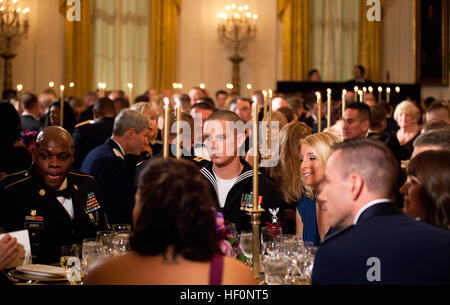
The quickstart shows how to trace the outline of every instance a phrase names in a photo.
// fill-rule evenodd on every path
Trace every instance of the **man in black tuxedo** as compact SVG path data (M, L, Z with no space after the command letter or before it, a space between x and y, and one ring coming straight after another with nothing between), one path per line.
M312 285L340 285L344 284L363 285L373 284L392 285L431 284L450 284L450 231L419 221L404 214L396 208L392 201L397 179L398 165L392 153L383 143L369 139L358 139L346 141L335 146L334 151L327 164L325 178L320 187L318 202L326 209L331 226L340 230L324 239L316 253L312 277Z
M75 159L73 168L79 170L83 161L89 152L98 146L102 145L110 136L111 138L114 123L114 119L116 114L114 104L109 98L99 98L94 104L93 109L94 121L86 121L81 123L76 126L72 135L75 148Z

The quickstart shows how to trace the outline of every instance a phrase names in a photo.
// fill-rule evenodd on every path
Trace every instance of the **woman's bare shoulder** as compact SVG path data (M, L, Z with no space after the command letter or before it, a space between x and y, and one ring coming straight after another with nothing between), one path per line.
M235 258L225 256L224 259L223 282L224 285L256 285L258 284L255 278L251 269L242 262Z

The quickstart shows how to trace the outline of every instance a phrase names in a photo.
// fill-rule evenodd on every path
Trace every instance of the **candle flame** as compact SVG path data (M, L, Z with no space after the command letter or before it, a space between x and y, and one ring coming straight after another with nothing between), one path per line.
M327 90L328 95L329 93L330 95L332 91L329 87Z
M169 105L169 100L166 96L164 99L164 103L166 107L167 106Z
M369 87L369 92L372 93L373 91L373 87Z
M202 89L205 89L206 87L207 86L203 83L202 83L198 86Z
M400 93L400 87L397 86L395 89L396 92L399 93Z
M64 85L61 85L60 88L61 91L64 91L65 87Z
M343 89L343 94L346 95L347 94L347 90L345 89Z
M380 92L382 92L382 87L380 85L378 88L379 93Z
M247 86L246 86L248 90L251 90L252 89L252 85L251 84L247 84Z
M354 88L354 91L358 91L359 89L358 85L357 87L356 85Z
M391 91L391 89L389 87L386 89L387 93L390 93Z
M133 88L133 84L132 83L128 83L127 85L129 89L132 89Z
M23 85L22 84L18 84L17 86L17 90L20 91L24 90L23 89Z
M70 82L69 87L73 88L75 85L75 83L74 82Z
M49 81L49 87L52 88L53 88L55 84L54 83L52 80L50 83Z
M182 89L183 88L183 84L182 83L178 83L178 89Z

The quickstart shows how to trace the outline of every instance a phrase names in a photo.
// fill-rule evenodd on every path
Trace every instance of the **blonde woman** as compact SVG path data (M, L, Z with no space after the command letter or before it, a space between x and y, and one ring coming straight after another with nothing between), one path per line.
M297 206L296 224L297 230L296 234L303 237L303 240L312 242L316 245L328 234L331 229L326 216L326 208L316 204L317 189L324 176L327 161L332 152L330 147L342 141L339 137L331 133L325 132L311 135L300 141L300 160L301 164L300 168L303 181L303 197L298 201Z
M394 119L398 124L400 128L397 132L397 137L401 146L400 156L401 160L409 160L412 154L413 150L413 143L414 141L420 133L419 121L421 116L421 112L419 108L413 103L409 101L404 101L397 105L394 114Z
M131 108L132 109L146 116L150 123L149 142L152 153L152 155L156 155L161 152L163 145L161 140L157 140L159 130L157 126L157 119L158 115L151 103L143 102L138 102L140 103L133 104Z

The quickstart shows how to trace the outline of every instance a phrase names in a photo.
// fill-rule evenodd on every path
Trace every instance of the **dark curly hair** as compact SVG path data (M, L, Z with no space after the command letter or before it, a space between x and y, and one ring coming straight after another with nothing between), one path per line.
M135 231L130 240L131 248L142 255L166 255L170 246L173 250L173 259L178 254L186 259L194 261L209 261L220 252L219 242L216 230L216 216L209 188L195 166L187 161L181 160L157 158L149 163L139 176L138 189L138 203L139 215L134 219Z
M427 214L425 221L431 224L445 228L450 230L450 151L446 150L435 151L432 150L421 153L411 160L408 166L407 174L416 177L420 182L422 187L420 192L421 200L425 207Z

